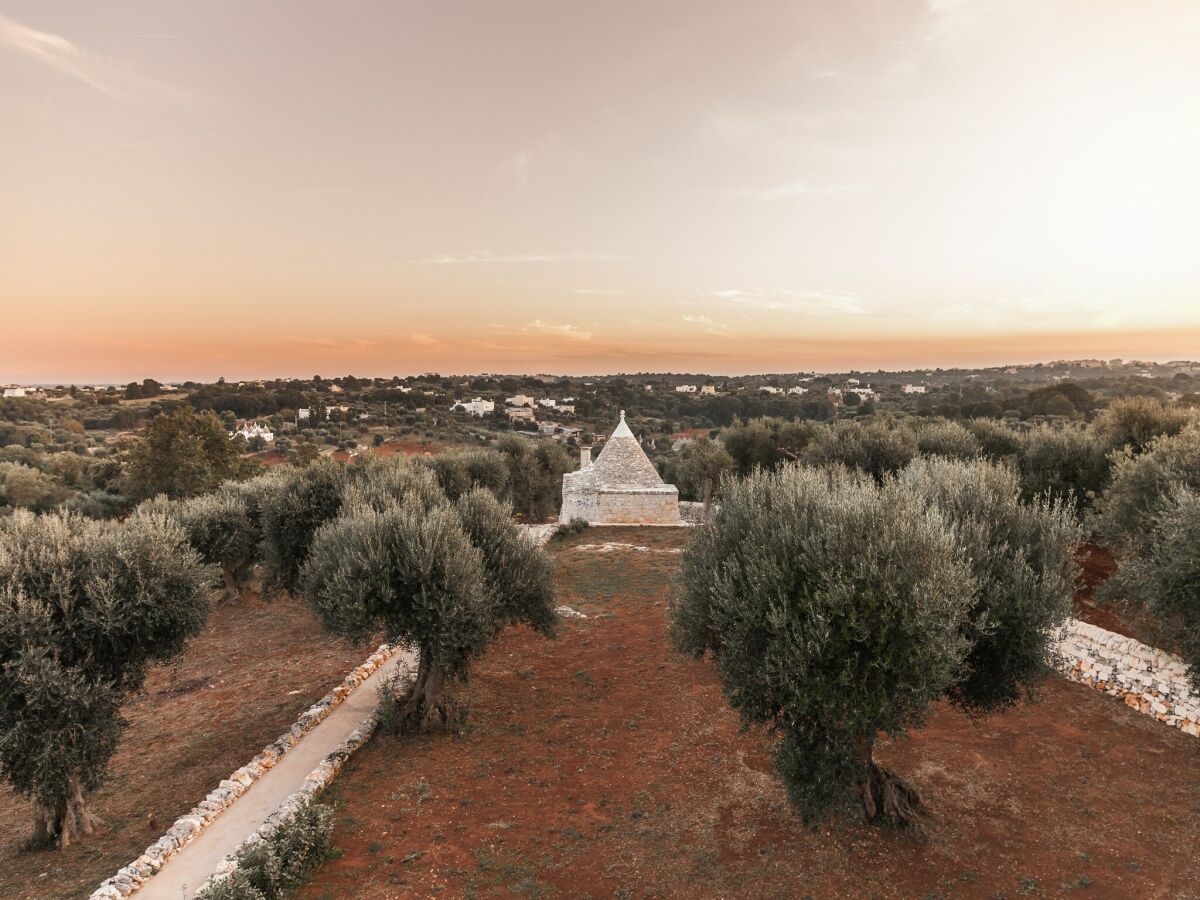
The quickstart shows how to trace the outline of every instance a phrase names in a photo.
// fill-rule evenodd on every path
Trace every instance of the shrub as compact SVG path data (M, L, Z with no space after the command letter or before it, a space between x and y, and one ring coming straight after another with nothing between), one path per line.
M866 422L846 421L820 427L800 458L805 464L819 466L841 465L869 474L878 480L905 467L918 453L917 441L909 430L897 428L887 421L873 421Z
M1155 619L1161 632L1180 652L1189 665L1192 689L1200 695L1200 490L1175 484L1158 503L1146 531L1122 559L1118 571L1099 590L1100 599L1111 601L1118 600L1145 608Z
M1041 425L1022 435L1018 452L1017 463L1023 497L1029 501L1043 495L1057 502L1067 502L1079 511L1090 505L1105 483L1109 466L1102 449L1087 432L1074 427L1057 428L1049 425Z
M1109 484L1097 503L1096 515L1092 523L1099 535L1119 550L1127 548L1154 530L1161 505L1177 486L1200 491L1200 427L1191 427L1176 435L1158 438L1149 444L1143 453L1136 455L1128 448L1113 456L1112 476Z
M150 665L176 656L203 627L209 610L208 584L213 573L203 565L178 524L162 513L146 510L134 515L124 524L94 521L69 514L16 514L0 532L0 772L19 794L32 798L35 808L34 842L69 846L79 835L91 833L97 821L87 806L87 795L99 787L125 724L119 711L130 695L140 690Z
M237 867L229 876L213 883L197 895L197 900L280 900L305 883L313 871L323 863L337 855L332 846L334 811L331 806L310 800L300 806L266 839L255 842L237 853Z
M978 441L982 455L992 461L997 462L1016 455L1020 449L1021 441L1018 433L1002 423L986 418L975 418L968 421L965 426Z
M1176 435L1194 420L1194 416L1180 409L1172 409L1160 401L1146 397L1117 398L1093 422L1090 429L1098 444L1106 452L1119 451L1127 448L1134 455L1144 452L1157 437Z
M556 540L562 540L579 534L590 527L589 523L586 519L579 517L575 517L568 522L559 526L554 533L553 538Z
M982 451L980 443L973 433L958 422L945 419L907 419L905 425L914 433L918 452L923 455L944 457L954 459L968 460L978 458Z
M455 500L477 487L488 488L497 498L506 499L511 496L510 473L507 456L497 451L488 449L446 452L426 459L436 475L439 484L449 499Z
M722 504L708 524L698 526L685 552L680 575L682 595L670 609L672 638L677 648L697 656L711 651L729 701L747 723L764 723L780 735L775 762L793 805L810 824L834 812L853 812L873 823L891 822L919 836L925 811L913 788L871 758L877 733L897 735L924 721L929 707L953 682L969 647L961 632L971 607L974 583L945 518L910 491L835 469L825 471L789 466L773 473L757 472L744 481L727 483Z

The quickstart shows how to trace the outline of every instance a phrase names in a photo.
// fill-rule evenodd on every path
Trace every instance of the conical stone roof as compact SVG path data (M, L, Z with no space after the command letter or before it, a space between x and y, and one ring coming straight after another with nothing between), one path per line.
M616 490L658 487L665 484L659 474L625 421L624 411L622 411L620 422L591 466L566 475L572 489L587 488Z

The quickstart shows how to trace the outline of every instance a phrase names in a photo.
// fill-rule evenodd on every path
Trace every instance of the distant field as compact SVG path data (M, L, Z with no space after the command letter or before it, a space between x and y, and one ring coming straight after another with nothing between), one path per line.
M240 604L215 608L205 632L194 641L178 664L153 671L144 692L126 712L131 724L112 763L108 783L95 797L94 809L105 822L98 833L63 851L19 852L32 827L31 805L4 790L0 800L0 898L40 899L86 897L100 882L135 857L222 780L290 726L301 711L328 692L371 651L329 639L302 603L285 599L269 603L245 598Z
M620 897L1009 897L1032 896L1195 897L1200 877L1200 783L1192 776L1200 765L1200 743L1083 686L1053 678L1039 701L977 723L942 705L924 730L882 749L883 760L915 781L941 819L930 843L922 849L873 829L845 826L808 830L792 814L771 765L769 736L741 730L708 663L681 659L669 650L664 611L686 533L682 530L591 528L554 549L560 601L591 617L565 620L560 637L550 642L525 630L509 630L476 668L466 695L472 713L462 733L404 742L377 738L355 758L333 790L340 807L335 841L345 854L321 870L302 898L439 896Z

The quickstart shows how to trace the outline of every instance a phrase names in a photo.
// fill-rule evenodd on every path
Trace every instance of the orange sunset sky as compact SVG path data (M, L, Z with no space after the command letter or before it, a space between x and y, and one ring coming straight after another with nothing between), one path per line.
M0 0L0 383L443 372L798 371L999 364L1069 357L1200 358L1200 3L1190 0L850 0L772 2L519 0L369 3Z

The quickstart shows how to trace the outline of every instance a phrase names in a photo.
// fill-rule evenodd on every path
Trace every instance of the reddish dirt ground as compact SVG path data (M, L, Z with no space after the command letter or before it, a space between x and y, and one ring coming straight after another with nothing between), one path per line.
M192 643L178 664L153 670L144 691L124 712L131 723L111 764L109 781L94 798L93 808L105 822L97 833L64 851L21 851L32 825L31 804L5 790L0 794L0 898L52 898L85 897L103 880L132 859L233 771L289 727L303 710L325 694L372 651L367 647L355 648L329 638L303 604L286 599L268 603L248 597L235 605L215 607L205 632Z
M375 455L383 457L392 456L399 454L410 455L422 455L426 453L435 455L445 449L445 445L433 441L421 440L404 440L402 441L391 441L377 447L373 447L372 451Z
M770 737L741 729L708 662L683 659L668 648L665 611L684 530L593 528L551 547L558 559L558 600L590 617L565 620L557 640L511 628L479 663L464 696L471 713L462 732L402 741L380 736L356 755L332 790L340 811L334 841L345 854L323 868L300 896L308 899L420 897L951 897L1092 896L1177 898L1200 896L1200 741L1141 716L1098 692L1057 678L1046 683L1039 701L979 722L939 705L926 728L881 749L880 758L915 782L940 818L930 843L920 847L874 829L847 824L809 830L797 821L772 770Z
M1094 597L1095 590L1117 571L1118 565L1112 554L1107 548L1091 543L1085 543L1077 550L1076 559L1080 566L1082 575L1080 587L1074 598L1077 617L1086 622L1150 645L1170 650L1167 640L1158 630L1149 616L1134 609L1111 603L1098 603Z

